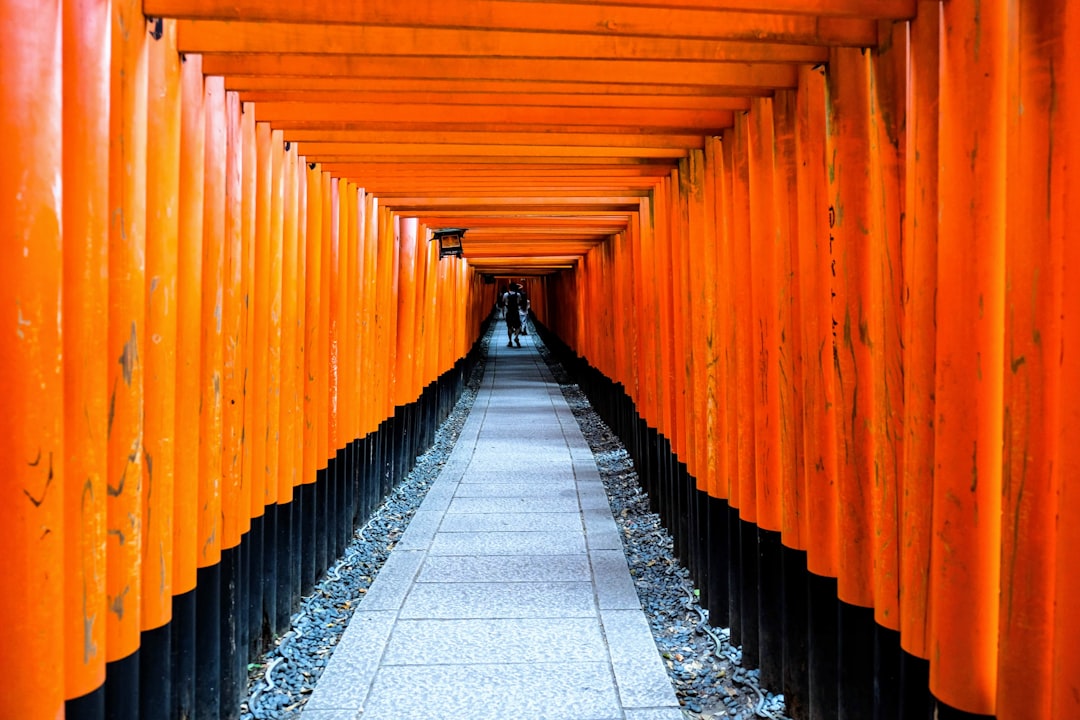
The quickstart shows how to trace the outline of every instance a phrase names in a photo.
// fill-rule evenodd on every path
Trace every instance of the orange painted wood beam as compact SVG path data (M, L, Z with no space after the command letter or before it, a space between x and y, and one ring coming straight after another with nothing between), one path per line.
M333 22L343 25L395 26L545 32L601 33L612 36L704 38L718 40L761 40L821 44L872 45L876 39L876 27L869 19L828 17L792 12L747 12L729 9L662 7L636 7L603 3L582 4L567 2L529 3L501 0L466 3L433 3L420 8L391 0L338 5L334 9ZM295 3L270 3L258 1L222 4L187 0L148 0L144 4L147 14L188 19L249 21L285 23L322 23L328 20L325 8Z
M630 135L618 133L562 133L556 136L546 133L527 133L509 132L495 133L473 132L438 132L418 133L390 130L386 131L289 129L284 131L285 141L306 142L336 142L382 144L457 144L474 146L483 145L514 145L537 146L634 148L699 149L703 147L703 138L697 134L666 134Z
M368 122L389 123L409 122L437 127L442 124L467 122L471 125L491 125L501 131L515 124L538 125L622 126L628 128L654 127L704 130L729 126L733 120L731 110L688 110L641 108L602 108L516 107L499 104L471 107L466 111L454 105L372 105L361 103L319 103L281 102L257 104L258 118L280 127L280 121L301 121L309 123L322 121L360 123Z
M326 157L341 157L354 156L361 158L380 156L400 157L418 155L428 157L445 155L453 157L457 156L474 155L478 157L552 157L575 156L600 158L617 157L654 158L679 158L685 156L685 149L673 148L577 146L486 145L480 144L386 143L337 142L305 141L299 144L301 154L311 161L317 162Z
M436 163L426 167L415 163L402 163L368 162L353 162L322 163L323 170L338 175L357 174L375 180L401 178L412 179L459 178L464 177L478 180L486 178L498 180L515 178L560 179L593 179L598 178L613 179L634 177L643 178L655 178L663 175L669 167L668 163L645 164L601 164L595 163L590 165L538 163L524 164L520 167L504 164L482 163Z
M480 79L469 77L375 77L325 76L321 77L287 76L242 73L226 76L226 89L249 92L262 91L286 91L385 94L413 93L447 96L446 102L453 102L456 95L485 94L504 94L507 90L505 79ZM717 85L683 83L682 78L671 78L668 83L648 82L629 77L616 82L609 80L589 82L573 78L558 80L513 78L515 93L534 98L540 96L580 97L593 103L610 102L599 98L643 95L658 98L708 98L714 102L728 102L738 106L731 109L748 109L749 104L744 97L767 94L770 90L761 86Z
M703 96L699 95L684 95L612 94L592 96L579 93L532 93L503 85L502 91L476 92L441 91L437 92L389 91L373 92L361 89L343 90L320 90L285 88L238 91L245 101L263 103L280 102L327 103L340 104L361 103L375 106L398 105L416 106L445 105L463 106L459 112L467 112L471 106L509 105L516 107L546 108L555 107L660 109L679 110L745 110L749 106L746 98L732 95Z
M178 24L178 45L181 52L206 53L302 53L306 54L399 57L539 58L665 60L681 61L818 63L828 59L828 49L820 45L792 44L762 41L762 28L749 29L750 39L735 40L664 37L615 36L608 34L577 34L522 32L481 29L466 32L457 29L326 24L303 24L200 20L181 20Z
M526 2L503 0L481 0L477 2L449 2L425 4L419 7L389 0L369 0L340 3L334 6L333 16L336 22L359 24L415 24L425 26L478 27L500 27L535 30L560 29L586 31L593 29L640 34L657 31L658 16L649 12L656 4L655 0L602 1L589 3L586 7L571 2ZM234 0L225 4L214 0L143 0L146 15L191 18L206 18L287 22L318 22L326 20L327 13L324 7L281 0ZM915 16L916 0L773 0L767 4L767 13L836 18L907 19ZM682 31L681 21L707 22L709 15L719 13L762 14L762 3L757 0L677 0L656 11ZM714 27L713 22L705 26L695 23L698 33Z
M467 57L438 58L430 57L390 57L351 55L287 54L266 52L262 53L205 53L204 72L208 75L268 75L288 77L423 78L467 78L497 80L533 80L596 83L668 84L676 81L685 85L751 88L793 88L797 80L797 68L790 64L775 62L691 62L674 60L505 58L498 59Z

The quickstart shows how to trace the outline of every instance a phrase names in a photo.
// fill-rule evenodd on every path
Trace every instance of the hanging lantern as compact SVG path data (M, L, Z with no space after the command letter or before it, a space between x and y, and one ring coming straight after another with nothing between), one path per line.
M448 228L433 231L433 239L439 243L439 257L453 256L462 257L462 239L467 229L457 228Z

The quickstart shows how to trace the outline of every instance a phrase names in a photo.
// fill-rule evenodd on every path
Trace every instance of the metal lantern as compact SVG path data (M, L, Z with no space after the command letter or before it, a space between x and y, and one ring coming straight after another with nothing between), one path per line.
M439 243L439 257L453 256L462 257L462 240L466 230L461 228L448 228L433 231L433 239Z

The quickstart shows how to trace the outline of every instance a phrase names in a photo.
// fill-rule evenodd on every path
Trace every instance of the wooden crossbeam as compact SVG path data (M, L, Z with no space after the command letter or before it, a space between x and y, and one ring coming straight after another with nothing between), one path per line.
M428 57L391 57L348 55L288 54L268 53L204 53L203 70L206 75L268 75L288 77L417 78L441 79L466 78L511 81L521 80L618 84L677 84L752 88L794 88L797 83L797 67L789 63L701 62L646 60L502 58L498 59L465 57L438 58Z
M794 44L762 41L760 29L750 30L757 39L735 40L522 32L491 30L474 30L464 33L461 29L276 23L200 20L183 20L178 23L178 47L181 52L212 53L265 53L400 57L536 58L688 61L705 62L775 62L818 63L828 60L828 48L823 45Z
M683 0L668 0L662 7L654 0L632 0L581 2L522 2L518 0L485 0L412 3L395 0L343 0L330 5L289 0L232 0L226 3L215 0L143 0L146 15L179 18L314 23L365 24L395 26L519 29L535 31L598 32L647 35L667 32L684 36L705 36L709 33L736 35L757 27L768 27L767 15L777 16L788 22L805 18L842 19L909 19L915 16L916 0ZM841 26L831 32L857 33L858 26ZM787 32L805 32L801 25ZM726 30L722 27L725 21L735 26Z

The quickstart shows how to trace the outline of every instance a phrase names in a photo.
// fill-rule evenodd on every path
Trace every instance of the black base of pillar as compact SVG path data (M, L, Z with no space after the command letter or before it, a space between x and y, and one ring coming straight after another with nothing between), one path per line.
M760 650L758 579L758 552L757 525L740 519L742 588L742 666L748 669L759 668L761 663Z
M708 576L707 606L711 624L717 627L726 627L730 626L729 569L730 550L729 541L729 509L727 500L709 497L706 512L709 517L710 538L709 545L709 558L710 570Z
M196 629L196 589L173 597L171 629L171 663L172 717L181 720L188 720L195 717Z
M736 646L740 646L744 643L743 626L743 601L742 544L742 522L739 516L739 508L728 505L729 549L729 600L730 642Z
M866 720L873 717L873 688L875 620L872 608L859 607L840 601L838 619L838 720Z
M105 720L105 696L104 685L90 692L76 698L65 700L65 720Z
M900 665L901 661L900 634L875 623L874 670L874 681L873 686L874 708L873 720L906 720L900 714Z
M900 670L900 709L899 716L904 720L933 720L934 703L933 698L929 690L929 661L904 652L901 657Z
M126 657L106 664L105 695L105 720L139 720L139 684L140 652L137 650Z
M221 570L221 621L220 632L221 654L221 693L220 716L222 720L235 720L239 717L241 698L246 685L247 675L245 671L247 646L241 643L241 606L246 608L247 600L243 596L241 579L244 575L240 546L223 550L220 564Z
M220 715L222 670L221 662L221 569L220 563L197 570L195 639L196 669L195 717L199 720L217 720Z
M837 579L809 573L808 593L809 603L808 659L810 680L810 720L836 720L838 712L837 705L838 662L837 651L837 630L838 616Z
M809 716L809 688L808 643L809 623L807 553L784 546L782 550L784 619L783 624L783 652L784 656L783 687L787 715L794 720L807 720Z
M139 717L143 720L169 720L171 704L171 628L169 622L161 627L141 633L139 655Z
M783 686L783 650L784 646L783 629L784 624L782 545L781 532L759 529L757 533L758 555L758 616L760 659L760 679L762 686L779 692Z
M247 607L247 625L248 657L256 657L261 655L269 640L268 625L264 611L265 580L264 575L264 536L266 521L265 514L252 519L246 542L249 543L247 572L248 578Z

